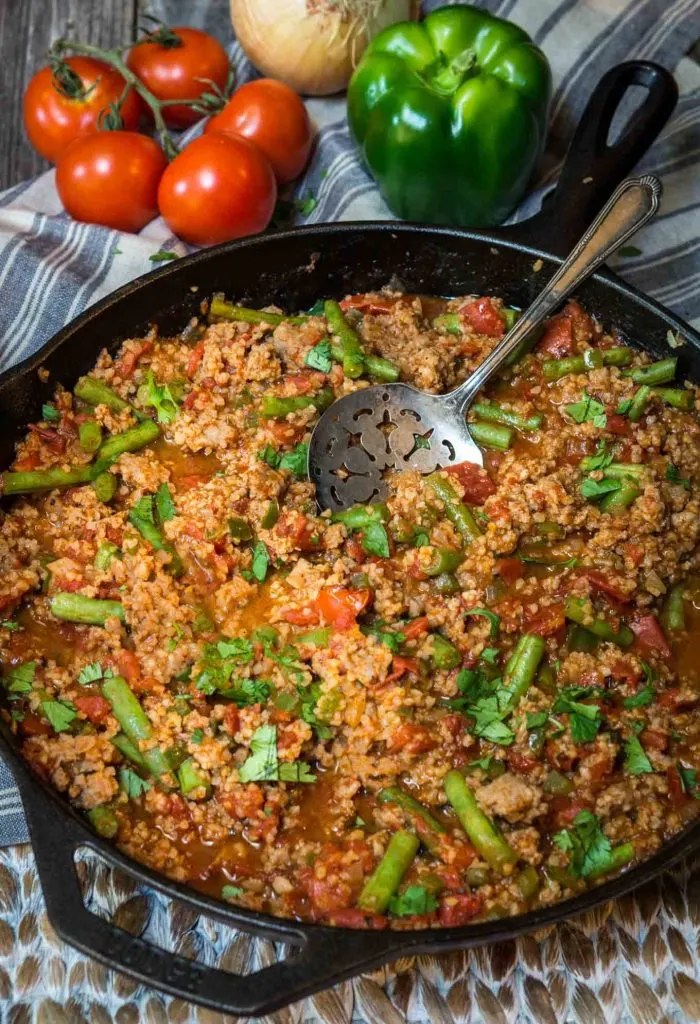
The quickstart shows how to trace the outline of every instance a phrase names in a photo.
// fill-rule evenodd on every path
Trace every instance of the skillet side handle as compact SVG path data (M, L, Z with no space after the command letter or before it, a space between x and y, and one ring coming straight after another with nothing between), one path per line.
M547 197L540 212L526 221L499 229L498 234L512 241L566 256L592 222L619 183L629 174L654 141L668 120L677 102L678 88L673 75L659 64L634 59L614 67L603 76L589 100L570 144L556 188ZM612 123L630 86L643 86L647 94L627 125L623 134L610 146L607 141Z
M307 938L302 934L280 936L280 941L303 943L286 958L249 975L238 975L198 963L155 946L96 916L85 907L74 863L74 853L78 847L88 845L81 831L34 787L27 786L24 800L40 879L49 919L62 940L112 969L122 971L144 984L236 1017L263 1016L371 967L377 966L400 954L401 945L394 933L322 929L317 936Z

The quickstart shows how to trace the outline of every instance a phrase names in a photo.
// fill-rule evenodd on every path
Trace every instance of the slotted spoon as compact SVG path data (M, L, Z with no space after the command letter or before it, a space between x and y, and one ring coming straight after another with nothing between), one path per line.
M477 393L539 325L575 289L657 212L663 190L659 179L648 175L623 182L554 276L522 316L471 375L456 389L443 395L430 394L403 383L376 385L358 390L334 402L319 419L309 444L309 476L316 486L316 498L321 508L335 510L358 504L382 500L386 495L385 471L413 469L425 474L463 461L483 465L483 455L471 437L465 417Z

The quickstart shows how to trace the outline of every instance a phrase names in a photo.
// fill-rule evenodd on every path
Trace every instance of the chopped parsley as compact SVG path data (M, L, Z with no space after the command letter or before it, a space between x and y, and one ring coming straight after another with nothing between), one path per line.
M698 786L697 773L696 769L685 767L678 764L678 771L684 792L695 799L700 799L700 790Z
M403 892L392 897L389 904L389 910L395 916L424 916L435 911L438 906L438 900L423 885L410 885Z
M253 558L251 568L252 573L255 579L260 583L264 582L268 571L270 559L268 550L263 541L258 541L254 544L253 551Z
M612 463L614 456L613 452L607 452L607 441L601 440L597 443L596 453L592 456L587 457L585 461L587 471L591 471L600 470L605 468Z
M162 524L172 519L176 516L177 512L173 497L168 484L164 482L158 488L155 495L155 507L159 521Z
M49 422L59 422L61 414L53 404L42 404L42 418Z
M13 668L9 674L6 681L7 688L10 693L25 693L31 691L36 671L37 665L37 661L30 661Z
M250 751L249 756L239 768L239 778L241 782L267 781L312 782L316 779L306 762L288 762L280 763L277 750L277 727L270 724L264 724L257 728L251 738L249 747Z
M305 365L322 373L327 374L331 371L332 367L331 347L329 339L324 339L308 351L304 360Z
M547 712L544 711L540 712L526 712L526 728L529 730L537 729L542 727L547 723L549 716Z
M230 640L224 640L214 644L205 644L203 651L203 656L201 660L201 669L196 679L195 685L200 692L209 696L217 691L225 691L229 686L234 670L243 665L249 664L253 658L253 646L252 642L243 638L235 638Z
M83 685L101 680L105 674L101 663L96 662L87 665L83 667L78 676L78 682Z
M159 385L156 381L152 370L149 370L144 383L139 389L139 396L145 405L155 408L158 423L169 424L175 420L179 412L180 406L173 393L169 384Z
M553 838L554 843L569 856L569 869L577 878L604 873L611 860L612 849L610 841L602 831L598 817L588 810L581 810L573 821L572 828L560 831Z
M646 685L635 694L624 699L623 706L626 710L632 710L646 706L653 702L655 698L655 691L654 687L650 685Z
M641 744L637 735L633 735L624 745L625 758L623 767L626 774L635 776L654 772L654 769Z
M382 522L374 522L369 524L362 530L361 537L361 546L367 553L383 558L390 558L390 550L388 534L386 528Z
M129 799L136 799L152 788L151 783L139 776L136 772L129 768L122 768L119 773L119 786Z
M617 479L607 478L598 481L588 477L580 484L580 493L585 498L595 500L602 497L606 494L619 490L621 486L621 481Z
M392 631L387 629L383 629L378 626L361 626L361 630L364 635L373 637L381 643L388 647L394 654L398 653L405 641L405 633L398 631Z
M690 482L689 478L681 477L679 469L674 464L670 463L666 465L665 476L666 480L670 482L681 486L688 490L690 489Z
M301 708L300 713L302 720L313 727L319 740L328 740L332 735L332 731L327 724L319 720L316 714L316 709L321 693L321 688L320 683L312 683L309 687L298 687L299 695L301 699Z
M239 886L227 884L221 888L221 897L225 899L230 899L242 897L245 894L243 889Z
M303 480L307 478L308 454L308 443L304 442L300 442L292 451L284 453L279 459L278 468L290 471L295 478L299 480Z
M600 707L596 704L586 704L574 699L577 694L582 688L571 688L574 692L570 694L564 692L559 695L552 709L554 713L567 713L572 738L575 743L586 743L594 740L602 724L603 720L600 714Z
M168 262L179 258L179 254L172 251L159 250L149 256L149 261L155 263Z
M221 696L232 701L240 706L250 706L266 702L270 695L272 689L271 684L263 680L251 679L243 679L236 682L235 685L219 691Z
M70 725L77 715L77 712L73 704L69 702L49 700L42 702L41 707L55 732L60 733L68 730Z
M196 745L200 745L204 738L204 730L201 728L196 728L190 736L190 742Z
M567 414L577 423L590 422L596 427L603 429L607 426L607 418L604 405L589 395L584 388L581 400L579 402L566 405L564 408Z

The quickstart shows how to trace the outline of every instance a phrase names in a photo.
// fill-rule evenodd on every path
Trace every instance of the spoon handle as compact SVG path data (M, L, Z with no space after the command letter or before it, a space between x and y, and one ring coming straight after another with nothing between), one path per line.
M658 211L663 190L661 183L655 176L646 175L641 177L627 179L619 186L609 201L546 286L509 332L475 371L462 385L444 397L457 413L464 414L473 397L535 328L539 326L573 290L602 264Z

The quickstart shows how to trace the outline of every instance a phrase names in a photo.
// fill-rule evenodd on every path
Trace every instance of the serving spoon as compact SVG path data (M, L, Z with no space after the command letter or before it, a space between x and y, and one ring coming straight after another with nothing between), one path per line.
M387 494L385 471L412 469L424 474L466 461L483 466L483 454L470 435L466 415L476 395L559 304L658 211L662 194L662 183L652 175L625 180L536 299L478 367L459 387L443 395L429 394L405 383L381 384L358 389L334 402L321 416L313 432L308 451L309 476L316 486L316 498L322 509L338 510L357 504L382 500Z

